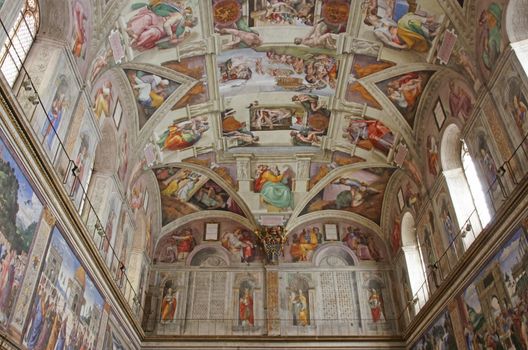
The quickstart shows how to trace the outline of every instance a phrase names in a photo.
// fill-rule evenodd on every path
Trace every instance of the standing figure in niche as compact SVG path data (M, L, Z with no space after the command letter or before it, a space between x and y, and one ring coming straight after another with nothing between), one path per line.
M513 97L513 105L511 109L512 113L514 119L520 134L522 138L525 136L528 130L528 126L527 124L528 120L527 118L528 108L524 102L521 94L515 94ZM504 108L507 109L509 108Z
M253 299L250 288L246 287L240 290L239 307L239 321L241 326L245 327L250 326L248 327L254 327Z
M57 92L53 101L51 108L48 112L44 125L41 131L41 135L43 136L43 142L45 142L48 149L50 149L56 133L63 116L64 108L66 107L67 103L66 97L64 93Z
M381 293L376 290L375 288L370 288L369 304L372 318L373 322L377 322L383 319L381 318L384 317L383 312L383 299Z
M86 50L84 50L86 42L86 36L85 23L87 19L84 9L82 5L79 1L76 1L74 5L74 25L75 29L74 36L75 37L74 44L72 50L72 54L76 57L85 59Z
M121 181L124 181L128 168L128 134L125 130L120 139L120 153L118 156L119 165L118 170L118 176Z
M455 239L455 229L454 224L448 209L447 210L447 206L444 205L443 209L442 210L442 216L444 227L444 231L448 239L448 243L451 244Z
M439 160L438 147L436 139L431 135L430 134L427 138L427 146L428 168L429 172L435 179L439 172Z
M297 294L294 290L290 294L290 308L292 313L293 321L293 326L306 326L310 324L308 305L308 302L301 289L299 289Z
M300 289L299 288L298 300L299 306L299 310L298 317L299 325L304 326L310 325L309 324L309 316L308 305L307 300L303 293L304 292Z
M502 35L501 31L502 13L502 8L497 3L493 2L488 7L481 12L479 20L480 30L480 44L482 48L481 58L485 68L489 71L493 68L501 53Z
M163 299L161 309L161 323L166 323L174 320L175 315L177 306L177 298L176 293L172 288L168 288L167 292Z
M113 233L114 220L116 215L114 209L112 209L108 217L104 232L105 232L105 237L103 237L103 250L105 254L108 253Z
M88 150L88 144L87 137L83 136L81 140L81 144L80 149L74 164L77 168L77 176L74 177L71 193L72 197L75 198L83 180L85 171L85 166Z
M495 187L497 176L497 169L494 161L491 155L486 141L484 136L479 136L479 160L481 164L482 170L484 171L485 177L489 186Z
M93 109L95 114L98 120L104 114L105 118L110 116L110 107L112 99L112 85L111 81L104 81L103 86L98 89L95 96L94 105Z

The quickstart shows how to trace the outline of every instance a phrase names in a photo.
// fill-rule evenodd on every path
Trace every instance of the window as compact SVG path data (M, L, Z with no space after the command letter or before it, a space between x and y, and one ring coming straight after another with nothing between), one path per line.
M442 166L450 197L450 201L456 217L450 216L449 220L454 226L455 220L458 224L452 237L443 237L447 248L452 249L454 257L460 257L464 250L468 248L492 217L488 208L488 198L483 190L481 174L477 173L477 167L469 152L465 141L461 139L460 129L455 124L451 124L445 130L442 138L441 155ZM446 197L437 203L446 221L450 212Z
M407 211L402 218L401 230L402 234L402 249L404 254L410 286L413 295L414 311L416 314L425 303L429 296L426 275L426 271L424 262L422 258L416 232L415 221L412 215Z
M39 26L39 18L38 5L36 0L27 0L22 9L8 33L8 35L0 51L0 68L8 83L12 87L19 73L33 43ZM8 29L4 25L4 30Z
M487 199L481 182L476 170L476 167L472 158L468 150L467 145L463 139L462 141L461 158L465 176L469 186L475 208L480 219L481 226L484 227L491 221L491 215L487 203Z

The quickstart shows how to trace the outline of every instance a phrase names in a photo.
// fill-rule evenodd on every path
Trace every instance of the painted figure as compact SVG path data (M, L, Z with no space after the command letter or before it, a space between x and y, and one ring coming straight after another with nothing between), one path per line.
M240 256L240 261L243 262L248 263L254 260L255 254L255 244L250 237L250 233L239 228L238 228L231 232L226 232L222 235L221 240L222 246L227 249L232 253Z
M239 321L241 326L246 327L248 326L253 328L254 324L253 298L251 291L249 287L245 287L240 290L239 305Z
M195 245L195 241L192 235L192 231L189 229L185 229L178 234L173 234L172 237L176 242L177 254L177 261L185 261L190 252L192 251Z
M76 1L73 8L74 16L74 44L72 50L72 54L76 57L84 59L86 51L86 40L87 42L85 24L87 17L84 9L80 1Z
M438 147L437 142L434 136L430 135L427 138L427 148L428 166L428 170L431 175L435 178L436 178L440 170L439 161Z
M369 147L374 147L382 152L387 153L393 145L395 137L391 130L378 120L354 119L350 119L348 127L344 128L345 133L343 137L347 138L352 144L365 147L365 141L369 142L371 146Z
M298 234L293 234L290 247L290 253L292 257L293 261L309 261L314 251L317 247L319 243L319 236L320 234L318 226L304 229Z
M303 38L295 38L293 42L297 45L303 45L315 48L322 48L334 50L336 49L337 38L337 34L332 33L329 28L327 24L321 19L317 24L313 26L310 32Z
M203 133L209 129L209 125L206 117L196 117L188 121L182 122L174 121L161 135L158 140L157 143L161 150L168 150L173 151L187 148L193 145L199 141Z
M381 320L383 320L384 315L383 314L383 299L381 293L376 290L375 288L371 288L369 292L370 293L368 303L369 303L372 319L373 322L377 322Z
M102 86L97 91L95 97L94 105L93 110L94 108L94 113L99 120L103 114L106 118L110 116L110 108L112 100L112 84L109 80L104 82Z
M64 110L68 103L65 93L58 90L54 98L50 109L47 114L47 118L41 131L42 136L47 148L51 150L51 146L59 127L61 121L63 117ZM67 88L67 84L64 84L63 88L66 89ZM62 91L61 87L58 88Z
M162 105L166 97L167 97L165 91L170 84L168 80L152 74L136 74L135 79L135 85L133 85L133 88L138 90L137 101L143 106L149 108L156 109Z
M388 97L397 107L405 111L412 110L417 104L422 93L423 88L425 84L421 75L417 73L409 73L401 77L388 83L386 91Z
M73 198L76 198L78 192L84 179L85 174L86 170L86 163L88 156L88 151L89 145L88 136L84 135L81 138L81 143L79 151L75 160L74 164L77 168L77 176L74 177L72 187L70 192Z
M494 2L481 12L479 20L480 32L481 59L485 69L486 68L489 72L494 67L502 50L502 9L500 5Z
M455 118L459 118L464 121L467 121L472 112L473 108L473 104L469 95L459 84L458 87L454 80L449 82L449 104L451 115Z
M292 313L293 323L294 326L308 326L310 323L310 319L308 305L308 301L306 297L303 292L303 290L299 289L298 292L292 291L290 294L290 309Z
M346 234L342 240L356 255L360 260L369 260L380 261L382 260L382 256L376 245L374 238L371 234L367 234L363 232L358 228L352 228L350 225L346 230Z
M380 18L368 12L363 23L374 27L373 31L375 36L386 46L397 49L412 50L422 53L429 51L432 40L438 35L440 27L434 16L422 16L409 12L400 17L397 22L393 19L388 17Z
M133 10L140 10L128 21L126 30L128 34L132 39L130 43L133 48L142 51L148 50L155 47L164 48L174 47L182 42L190 36L192 28L196 26L198 22L198 18L193 16L193 11L191 7L185 7L185 1L163 1L149 0L149 4L141 3L136 3L131 6Z
M367 184L352 178L341 178L334 182L336 184L343 185L349 187L349 190L342 191L337 195L336 200L336 209L340 210L344 208L354 208L359 206L365 202L370 196L381 193L380 191L372 187Z
M272 168L266 165L259 165L257 168L257 177L254 184L254 191L260 193L262 200L266 203L278 208L284 209L293 207L293 196L289 185L290 171L289 167L284 167L281 172L276 165Z
M177 306L177 298L176 291L173 292L173 288L168 288L167 292L162 301L161 310L161 315L160 319L161 323L166 323L174 320L176 312Z

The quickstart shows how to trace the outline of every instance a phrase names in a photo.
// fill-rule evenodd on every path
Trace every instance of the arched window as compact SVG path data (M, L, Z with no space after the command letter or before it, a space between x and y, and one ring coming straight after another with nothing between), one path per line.
M420 252L416 231L415 220L411 213L407 212L403 215L401 223L402 241L402 248L405 258L410 286L414 300L414 312L417 313L425 303L429 296L426 275L426 271L424 261Z
M461 158L465 176L469 187L476 210L480 220L481 226L484 227L491 221L491 214L487 203L488 203L482 184L478 175L474 161L468 150L466 142L462 139Z
M461 234L457 236L459 232L455 232L454 243L450 237L448 244L453 245L453 249L459 253L463 249L467 249L484 227L491 220L490 212L487 206L488 202L479 176L478 176L474 162L469 152L465 141L460 139L460 130L457 125L451 124L446 129L442 138L441 153L443 172L447 185Z
M27 0L21 9L12 27L8 29L4 27L3 30L8 30L8 35L0 51L0 69L8 83L12 87L22 68L24 62L35 39L39 26L39 9L37 0ZM6 25L2 22L2 26Z

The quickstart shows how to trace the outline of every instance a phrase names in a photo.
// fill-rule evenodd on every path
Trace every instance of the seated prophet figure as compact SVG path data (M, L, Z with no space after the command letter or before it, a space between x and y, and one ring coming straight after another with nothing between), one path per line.
M255 182L255 192L260 192L261 198L264 202L281 209L291 208L293 204L293 196L290 187L288 186L289 174L289 168L284 168L282 174L276 166L273 170L265 165L261 165L258 170L259 174Z

